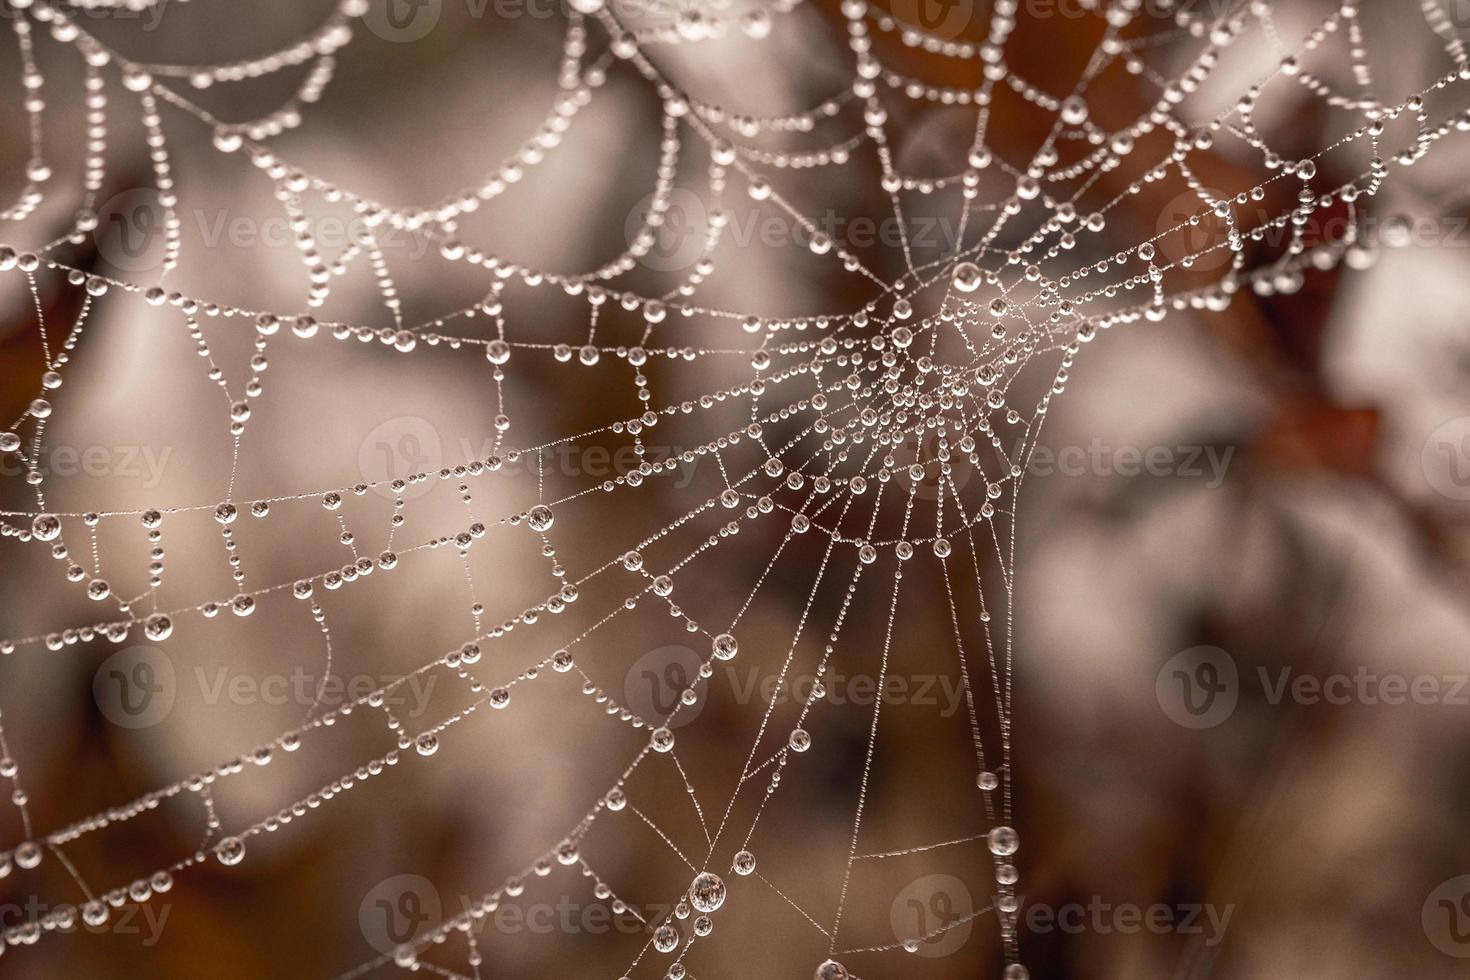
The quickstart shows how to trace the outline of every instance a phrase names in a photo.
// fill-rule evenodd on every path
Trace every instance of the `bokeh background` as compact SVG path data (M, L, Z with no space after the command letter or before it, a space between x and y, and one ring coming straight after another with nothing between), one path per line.
M1034 978L1460 977L1470 959L1467 730L1466 504L1470 497L1470 252L1463 205L1464 137L1455 135L1371 201L1368 250L1282 291L1107 332L1085 351L1043 437L1057 463L1025 483L1015 565L1013 821L1021 836L1022 958ZM386 933L432 926L554 845L647 737L609 720L571 675L517 687L512 710L458 725L430 761L408 760L252 843L243 865L190 868L166 895L115 911L108 925L5 952L0 974L18 977L314 977L339 975L383 952ZM277 593L250 618L181 619L164 648L174 694L142 728L109 717L105 640L0 657L0 715L37 832L62 826L214 765L303 721L324 668L323 636L303 604ZM591 429L635 413L627 365L610 357L592 369L516 353L501 402L479 351L298 339L281 332L243 441L232 499L244 501L433 469L486 455L503 406L517 446ZM300 167L392 204L421 204L479 180L538 128L554 96L564 14L546 4L420 4L406 33L359 25L322 100L272 145ZM64 513L210 503L228 494L232 456L225 405L177 311L111 293L99 301L61 389L46 441L100 461L86 468L52 452L49 506ZM828 946L790 903L827 922L835 910L871 711L849 702L828 711L752 843L762 879L743 879L688 963L698 977L807 977ZM542 167L464 222L463 239L530 265L580 271L625 247L658 165L658 100L620 65ZM897 646L909 692L886 707L860 853L959 839L987 829L964 708L953 697L953 643L941 577L918 566L905 575ZM336 676L376 687L464 641L478 600L491 624L540 601L558 585L532 534L497 530L469 552L475 595L451 549L405 556L402 566L326 597ZM220 155L195 119L163 110L184 219L183 261L169 288L252 309L300 310L305 275L269 183L242 155ZM891 948L929 922L992 902L993 862L973 843L858 864L839 947L891 947L842 958L860 977L996 977L1004 964L993 912L909 954ZM662 69L708 102L762 115L796 111L843 89L851 75L840 14L825 0L775 15L772 37L652 48ZM717 820L762 713L749 689L786 655L822 557L816 540L800 539L775 567L742 625L740 668L676 734L685 774ZM587 880L562 869L528 882L520 915L492 918L478 935L485 977L616 976L644 941L622 917L606 917ZM312 30L331 10L318 0L191 0L82 22L138 62L206 64L253 56ZM576 579L719 491L719 474L703 458L630 494L590 494L557 520L557 558ZM775 316L849 309L868 299L853 278L796 248L726 241L701 303ZM214 805L227 828L282 808L393 746L379 716L359 710L294 755L222 784ZM614 699L652 710L703 643L660 603L643 602L577 660ZM204 827L198 796L187 793L66 849L96 890L125 884L198 848ZM43 40L50 193L36 216L0 237L30 249L64 232L77 206L83 113L75 53ZM308 498L236 533L249 587L289 582L351 559L336 518ZM684 867L649 825L626 812L599 822L581 852L624 900L653 909L687 885ZM96 612L38 547L2 541L0 637L24 637L96 619ZM1380 98L1421 89L1451 64L1414 3L1363 5L1364 37ZM705 625L728 621L780 543L757 525L678 578L674 600ZM1101 33L1096 19L1027 12L1005 50L1013 69L1052 92L1069 89ZM482 297L484 277L438 260L428 237L404 234L384 249L410 322L424 322ZM943 176L962 168L974 110L912 104L888 94L896 160L902 171ZM165 522L166 606L233 595L219 532L206 511ZM20 276L0 275L0 415L21 415L42 371L37 317ZM783 173L782 194L841 223L890 213L870 152L839 171ZM105 219L152 192L136 102L111 74ZM1255 122L1285 155L1307 156L1355 123L1286 84L1259 100ZM556 621L494 643L486 673L513 674L585 629L631 585L600 578ZM1103 258L1196 210L1177 180L1148 185L1083 246ZM892 578L874 575L851 604L840 693L876 673ZM586 309L547 290L516 289L507 298L508 333L519 340L579 344ZM702 836L678 772L647 765L628 790L637 807L684 847ZM81 897L52 857L0 881L4 927ZM146 582L144 533L133 518L101 522L95 553L117 591L135 595ZM744 357L651 364L659 403L694 397L749 375ZM0 168L9 194L28 158L14 46L0 47ZM54 253L71 265L135 281L156 275L157 251L119 252L103 227ZM284 75L187 94L222 119L249 119L277 106L301 76ZM563 496L623 471L618 438L546 463L547 497ZM459 530L466 507L450 481L416 487L400 543ZM1020 99L997 99L989 134L998 155L1027 160L1051 119ZM1271 65L1268 46L1241 42L1228 68L1183 106L1206 119ZM492 520L535 502L537 474L526 466L473 482L472 514ZM1228 710L1182 715L1172 679L1205 659L1232 675ZM887 38L878 49L895 69L942 84L974 86L977 71ZM674 454L744 423L741 407L662 424L645 441ZM1093 120L1116 127L1142 111L1150 84L1117 70L1098 83ZM342 277L325 319L391 324L365 268ZM462 681L441 671L396 708L414 729L468 701ZM214 359L238 387L252 349L248 320L202 320ZM1225 139L1196 170L1231 192L1261 180L1260 160ZM369 555L386 535L392 500L370 491L341 512ZM846 578L818 589L797 665L811 672ZM729 325L695 318L677 327L692 347L746 347ZM53 326L75 316L79 291L43 274L40 305ZM1283 679L1352 679L1344 698L1272 693ZM1273 3L1282 35L1297 36L1330 5ZM959 0L958 37L981 38L990 3ZM34 496L12 464L3 478L4 507L34 510ZM1367 162L1346 154L1321 161L1323 186L1351 179ZM916 198L910 218L954 216L956 197ZM1339 82L1351 76L1341 43L1310 68ZM902 273L900 256L876 246L864 258L889 279ZM1164 74L1187 65L1184 39L1155 55ZM425 958L469 973L457 939ZM973 589L959 600L967 637L981 643ZM1138 178L1126 165L1100 181L1100 200ZM1158 907L1174 924L1140 928L1127 910ZM636 338L636 323L610 314L600 337ZM13 807L0 814L7 848L27 834ZM638 268L631 288L668 281L668 269ZM988 750L996 747L994 703L980 699ZM312 215L351 227L347 210L316 204ZM1161 461L1156 472L1133 472L1132 451ZM1421 695L1390 704L1396 678ZM94 547L72 520L73 551ZM734 185L731 212L754 208ZM986 595L1004 594L987 564Z

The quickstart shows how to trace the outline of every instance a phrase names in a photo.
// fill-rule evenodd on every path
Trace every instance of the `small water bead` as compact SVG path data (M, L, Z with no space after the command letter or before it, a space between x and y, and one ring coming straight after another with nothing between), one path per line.
M941 538L937 538L933 544L933 551L936 556L940 558L948 557L951 553L951 544L947 539Z
M1003 885L1014 885L1019 879L1019 873L1015 866L1010 864L1002 864L996 870L996 878L997 882Z
M531 529L538 532L543 532L549 530L555 521L551 508L544 505L536 505L527 513L527 522Z
M39 865L42 859L43 851L39 844L33 841L26 841L17 846L14 852L14 860L16 865L21 868L27 870L33 869Z
M615 812L620 811L626 806L627 802L626 794L619 788L614 787L604 796L604 802L608 810Z
M214 852L218 860L226 866L238 865L244 859L246 848L243 840L238 837L227 837L217 844Z
M568 866L578 863L579 858L579 851L577 846L572 840L567 840L559 844L556 852L556 856L558 863Z
M1007 314L1009 307L1007 303L1004 299L997 297L989 305L989 311L992 316L997 319L1003 318Z
M60 536L62 526L60 519L53 515L43 514L33 519L31 529L32 536L38 541L47 542L54 540Z
M654 932L654 946L660 953L670 953L678 947L680 940L680 935L677 929L671 924L666 923L659 926Z
M988 846L993 855L1001 857L1007 857L1016 853L1019 848L1019 837L1015 830L1007 826L997 826L988 833Z
M10 431L0 432L0 451L7 452L13 452L19 449L21 445L21 438L14 432Z
M732 868L735 873L741 876L748 876L754 872L756 867L755 855L747 850L741 850L734 856Z
M170 618L164 614L152 614L144 622L144 634L147 639L154 641L161 641L166 639L172 634L173 624Z
M712 651L715 658L724 661L732 660L738 653L738 644L736 639L732 634L724 633L715 637L712 644Z
M29 411L30 415L38 419L44 419L49 417L52 413L52 405L47 399L41 398L36 398L30 404Z
M486 357L492 364L502 365L508 362L511 352L510 344L501 339L495 339L486 344Z
M1024 966L1018 963L1014 963L1007 966L1003 972L1002 976L1003 980L1029 980L1030 976L1029 970Z
M989 792L995 790L999 785L999 779L997 774L991 771L981 771L977 777L977 786L982 790Z
M1073 95L1062 101L1061 108L1061 117L1068 125L1075 126L1081 125L1088 118L1089 110L1086 102L1081 96Z
M499 709L503 709L508 706L510 699L510 692L508 688L504 687L497 687L490 692L489 697L489 702L492 708Z
M564 673L570 671L574 665L573 658L570 652L566 650L559 650L554 655L552 659L552 666L555 671Z
M664 726L660 726L652 731L650 738L650 745L655 751L663 753L669 752L672 748L674 743L674 734L670 729Z
M834 960L829 959L822 962L816 969L814 973L814 980L849 980L851 975L842 964Z
M696 936L703 937L708 936L713 930L713 920L707 915L700 915L695 920L693 924L693 930Z
M983 274L979 266L970 262L962 262L955 266L952 276L952 282L955 289L964 293L970 293L976 290L981 284L983 280Z
M579 349L578 356L580 362L585 366L592 366L598 363L600 356L600 350L593 345L589 344L583 346Z
M439 742L437 735L432 732L426 732L419 735L415 740L415 748L418 754L425 757L433 755L438 750Z
M801 754L810 748L811 742L811 736L805 729L797 728L792 731L788 739L788 745L791 750Z
M102 579L94 579L88 583L87 591L88 598L96 601L100 601L107 598L110 594L110 586L108 582Z
M695 877L689 891L690 901L696 910L706 913L717 911L724 904L727 889L722 879L713 873L705 871Z

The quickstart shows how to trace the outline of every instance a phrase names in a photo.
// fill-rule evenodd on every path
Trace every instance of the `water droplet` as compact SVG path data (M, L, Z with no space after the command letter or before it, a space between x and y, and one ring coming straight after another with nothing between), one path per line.
M722 906L726 897L726 886L720 877L706 870L695 877L689 892L690 900L695 909L701 912L714 912Z

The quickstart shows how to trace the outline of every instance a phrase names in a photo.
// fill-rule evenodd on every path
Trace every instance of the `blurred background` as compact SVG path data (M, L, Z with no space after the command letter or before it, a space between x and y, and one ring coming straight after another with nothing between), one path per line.
M1107 330L1083 350L1051 412L1022 494L1013 565L985 556L954 588L988 766L1000 764L997 696L1013 663L1012 766L1002 774L1019 836L1019 955L1033 979L1457 977L1470 961L1470 884L1466 564L1470 557L1470 242L1463 194L1465 137L1454 133L1371 199L1351 271L1338 263L1228 304ZM648 594L575 647L578 670L514 686L511 711L478 711L444 734L432 759L414 754L248 842L245 862L184 868L166 893L0 955L0 975L20 977L309 977L402 972L383 956L493 891L563 839L647 741L648 732L608 717L607 700L648 719L666 715L710 642L740 610L740 652L674 726L679 768L652 757L628 779L629 808L594 820L579 854L619 899L651 920L677 902L743 768L778 753L839 614L844 617L808 753L792 757L749 842L757 875L727 873L739 836L722 838L711 861L731 896L685 961L691 977L809 977L831 948L856 977L1000 977L1007 962L994 908L996 864L980 839L1000 811L976 786L977 759L942 572L934 561L906 565L857 854L951 845L856 862L837 938L825 936L839 905L898 563L888 548L850 597L851 554L824 573L821 536L798 536L756 520L678 574L668 602ZM227 600L237 592L213 505L230 498L244 590L289 584L386 548L395 495L375 488L328 512L317 490L400 478L607 426L641 412L627 360L607 355L592 367L519 346L497 384L479 346L271 336L237 455L213 366L238 394L259 351L248 318L199 317L206 359L180 310L113 289L94 302L52 405L41 460L49 511L124 515L63 521L72 558L127 598L148 592L148 542L138 509L197 508L163 516L160 609ZM219 765L454 649L480 629L511 619L717 496L725 481L712 457L680 455L749 422L749 402L733 399L645 431L648 458L674 460L676 472L607 494L594 488L636 466L626 434L603 432L486 475L409 485L396 567L317 595L331 636L287 587L261 597L251 617L178 615L167 641L80 639L57 653L31 642L0 658L0 723L27 805L0 813L5 849ZM294 166L387 205L426 205L485 180L542 125L555 98L567 14L552 3L372 2L320 99L269 145ZM525 265L566 273L595 267L628 246L659 169L659 99L626 63L616 62L553 153L460 222L463 241ZM165 287L244 310L304 311L307 274L271 181L243 153L221 154L198 119L165 105L161 117L181 213L181 260ZM187 789L62 848L94 893L104 894L204 849L211 810L226 834L277 813L395 748L382 711L357 709L265 765L216 782L210 801ZM851 56L836 3L812 1L763 16L726 4L699 14L755 23L714 40L646 48L661 71L707 103L762 117L798 112L851 86ZM421 960L459 976L620 976L649 934L574 868L555 867L475 926L479 962L457 936ZM195 0L75 16L98 39L140 64L207 65L252 58L312 33L334 10L319 0ZM760 227L760 209L731 178L728 232L696 303L783 318L849 311L872 297L872 284ZM157 197L139 100L107 66L107 175L95 198L98 225L49 253L73 268L151 286L162 269ZM0 227L0 241L31 250L68 233L80 200L86 124L80 59L36 28L50 180L36 214ZM0 415L13 420L38 394L45 342L59 350L83 292L44 268L34 298L19 272L0 273ZM898 249L856 239L893 213L870 145L841 168L771 171L782 196L832 225L882 279L904 274ZM1449 4L1437 35L1416 4L1379 4L1358 12L1374 96L1394 103L1453 68L1444 40L1466 35ZM0 638L29 638L107 618L41 546L0 540ZM733 321L697 316L661 328L658 343L727 354L652 359L644 370L657 407L749 381L752 340ZM488 642L475 674L494 687L585 633L645 579L617 567L586 581L567 610ZM1006 63L1042 91L1068 92L1103 34L1097 13L1067 4L1023 5ZM406 230L381 243L406 324L425 324L483 299L490 274L440 257L438 240ZM964 169L975 109L908 100L881 85L896 169L938 178ZM1254 125L1286 157L1308 157L1360 122L1279 78L1256 102ZM619 287L660 293L690 272L684 234L703 235L706 152L689 139L678 167L677 221ZM1079 245L1079 265L1168 230L1200 208L1178 177L1147 184ZM508 286L505 335L519 344L587 344L587 304L551 289ZM0 879L1 929L86 900L56 854ZM255 120L284 103L309 67L233 84L174 87L220 120ZM1278 62L1256 28L1178 112L1196 123L1210 119ZM395 686L387 708L414 734L461 710L478 692L443 667ZM7 198L20 191L30 154L16 45L0 45L0 166ZM996 155L1023 164L1045 137L1053 116L1000 88L987 133ZM973 90L980 69L875 31L875 51L895 72ZM337 280L321 320L392 327L371 267L361 258ZM1114 65L1093 85L1092 122L1117 129L1148 110L1157 86ZM468 551L411 546L589 489L556 512L550 557L526 527L494 527ZM1259 152L1225 138L1191 160L1200 181L1234 194L1265 179ZM903 197L917 258L941 256L960 200L954 191ZM984 40L991 2L908 3L891 13L967 41ZM642 549L654 574L681 561L737 514L717 508ZM311 196L309 210L326 262L354 245L352 208ZM1184 29L1146 50L1159 76L1180 74L1205 42ZM846 102L819 134L777 134L763 148L807 150L861 129ZM1280 36L1299 39L1336 4L1294 0L1271 5ZM1368 168L1361 146L1319 159L1319 186L1335 188ZM1344 35L1303 67L1334 84L1355 84ZM638 344L642 321L608 303L597 344ZM0 506L35 512L24 468L6 454ZM1101 176L1087 200L1108 201L1142 175L1138 159ZM766 771L731 806L731 828L755 822ZM1145 3L1134 35L1171 31L1173 5ZM680 23L676 7L618 12L647 28ZM444 324L444 335L494 336L484 315ZM1466 108L1454 85L1430 98L1434 119ZM961 468L954 479L978 506L985 480ZM750 445L729 447L731 470L763 461ZM1252 264L1275 261L1282 242L1252 244ZM650 951L633 976L660 976L666 959ZM253 519L249 501L302 494ZM1406 117L1384 139L1396 148L1414 135ZM1008 193L992 169L979 199ZM1273 190L1262 215L1292 206ZM1219 229L1190 228L1193 250Z

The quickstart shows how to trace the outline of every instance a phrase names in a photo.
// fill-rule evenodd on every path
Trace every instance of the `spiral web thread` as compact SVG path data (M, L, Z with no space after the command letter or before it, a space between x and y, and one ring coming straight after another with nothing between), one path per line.
M127 901L151 901L202 862L246 862L260 835L279 830L401 766L428 765L444 740L475 737L472 725L534 683L595 701L613 727L645 733L631 761L596 790L556 843L463 910L351 971L426 970L447 977L477 977L497 953L477 939L476 922L547 875L580 875L597 900L624 905L585 839L597 822L642 820L684 866L699 918L651 918L629 960L609 961L609 975L696 975L722 901L771 901L823 938L827 961L804 966L831 980L892 968L883 955L993 915L1008 980L1027 976L1017 918L1011 720L1016 508L1028 458L1084 344L1106 329L1229 305L1241 289L1293 293L1311 270L1364 265L1371 255L1358 231L1365 201L1466 122L1463 87L1470 65L1448 10L1437 0L1417 6L1448 55L1441 76L1397 100L1379 100L1356 2L1333 5L1301 36L1286 37L1270 4L1081 3L1090 18L1055 29L1096 31L1094 55L1068 92L1020 76L1005 61L1017 5L999 0L977 17L985 42L937 38L856 0L842 4L852 83L808 111L776 117L734 115L680 89L659 65L667 46L711 43L736 30L763 41L803 14L791 4L726 20L686 14L673 23L628 25L595 0L567 12L558 97L541 130L484 180L427 207L390 207L296 166L265 146L270 137L304 126L369 11L361 0L345 0L312 35L263 58L218 66L140 65L90 35L78 10L146 9L148 2L7 0L27 96L32 160L20 198L4 213L10 241L22 241L46 198L77 194L74 226L34 251L0 250L0 271L24 277L35 300L46 370L30 410L8 426L0 448L23 462L34 508L1 513L6 548L47 548L72 588L117 611L111 619L3 641L9 671L67 646L107 649L137 636L162 645L181 620L275 615L307 603L331 656L331 595L366 579L409 575L420 564L460 560L472 595L479 593L468 555L500 536L534 536L559 581L545 600L517 614L473 606L473 634L393 683L329 712L316 703L301 724L210 768L62 827L33 826L27 803L24 741L0 731L19 827L3 858L6 875L59 861L79 894L4 935L4 946L26 946ZM782 868L753 867L763 828L780 818L783 791L821 751L822 697L814 690L791 723L767 702L736 785L697 793L682 764L673 724L719 681L701 669L668 717L640 718L583 667L636 605L652 604L707 641L706 666L738 655L783 679L805 664L819 677L843 663L846 621L860 583L877 579L884 599L879 684L906 656L899 602L942 603L954 639L948 666L963 688L977 784L973 834L961 839L884 845L864 837L863 817L884 711L873 702L835 915L803 908L782 891ZM400 361L432 346L487 360L500 406L490 455L406 478L235 500L252 407L265 397L265 351L295 359L332 340L358 339ZM40 459L52 405L96 308L156 305L184 323L228 411L235 456L223 501L61 514L49 509ZM614 73L642 78L662 104L661 164L648 207L626 250L587 274L528 268L462 241L460 221L543 161ZM310 283L307 307L327 306L336 279L365 265L376 281L384 312L378 325L338 322L294 311L242 309L166 290L183 246L163 117L174 113L223 154L247 154L290 220ZM732 188L802 230L794 247L841 265L870 299L844 312L776 318L700 305L700 286L720 268L725 193ZM92 232L107 172L106 121L136 98L149 143L167 253L159 282L127 282L67 265L68 250ZM991 903L908 938L858 936L843 928L858 865L933 852L993 868ZM874 158L895 219L929 205L957 218L953 246L929 258L902 231L896 276L827 235L782 187L784 172L815 169L843 177ZM627 363L641 413L537 446L515 444L517 413L502 385L528 359ZM354 560L343 568L326 559L297 581L248 586L236 543L289 508L321 511L346 534L370 489L396 496L379 557L347 535ZM191 522L223 534L239 594L206 598L166 584L161 555L147 557L149 586L128 600L102 576L99 527L142 524L152 550L174 525ZM385 721L383 752L274 813L226 820L214 805L222 785L332 738L335 723L355 713ZM612 494L625 509L692 461L713 460L724 488L653 532L570 568L556 557L591 495ZM129 884L91 884L67 849L178 798L195 798L206 827L200 848ZM46 167L39 45L67 46L82 60L90 144L79 194ZM411 324L380 238L404 230L433 238L438 262L476 269L489 287L482 302ZM698 261L661 294L628 293L618 282L655 252L675 194L681 155L702 161L701 202L711 216ZM919 178L895 170L893 106L964 106L976 119L961 173ZM732 618L714 623L675 603L684 578L758 533L776 543ZM1303 160L1278 156L1252 119L1257 104L1288 91L1322 101L1344 125L1341 138ZM819 541L800 620L789 642L742 634L742 620L799 541ZM226 85L294 68L304 81L278 112L244 123L219 120L189 100L190 86ZM541 476L547 453L594 437L633 447L639 467L559 496ZM1173 224L1117 253L1094 244L1148 183L1187 186L1192 206ZM492 654L497 641L536 633L608 581L618 595L571 641L547 642L535 666L509 673ZM699 841L662 829L627 787L640 766L674 769L704 832ZM1004 159L987 136L992 104L1019 98L1052 123L1031 159ZM469 701L414 731L390 706L396 687L431 671L452 679ZM1272 68L1213 118L1188 111L1235 50L1270 50ZM1088 97L1121 67L1155 97L1127 126L1102 129ZM454 532L408 540L419 486L454 483L467 512ZM313 243L311 213L321 202L349 205L368 229L331 259ZM715 420L733 404L749 421L710 429L678 457L650 461L645 440L655 427ZM1194 159L1227 144L1262 176L1222 196L1194 174ZM643 368L673 371L708 365L731 375L730 384L680 401L662 399ZM944 87L894 71L881 60L906 46L974 79L972 87ZM582 307L577 321L517 323L515 292L562 291ZM509 464L526 465L515 510L477 518L477 485ZM205 330L254 333L246 385L210 352ZM40 298L63 281L83 293L74 322L58 337ZM1354 160L1352 181L1321 187L1316 163L1330 153ZM928 562L944 591L903 591L904 571ZM762 141L832 132L818 150L770 150ZM1308 240L1310 218L1345 212L1340 237ZM1168 250L1169 243L1212 221L1224 231L1199 247ZM1140 175L1123 193L1100 195L1101 177L1121 167ZM609 345L598 328L623 316L638 341ZM723 340L711 348L680 344L693 323ZM1248 222L1271 193L1295 202ZM842 595L829 622L817 595L824 586ZM141 559L108 554L111 569Z

